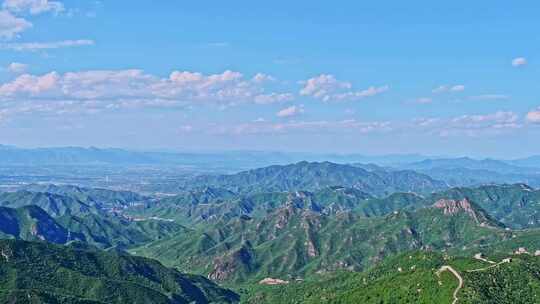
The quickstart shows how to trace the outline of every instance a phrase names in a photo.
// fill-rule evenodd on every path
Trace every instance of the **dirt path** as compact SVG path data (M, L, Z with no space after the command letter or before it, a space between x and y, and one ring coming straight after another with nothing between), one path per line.
M451 272L458 280L458 287L454 290L453 295L453 300L452 304L456 304L458 301L458 296L457 298L458 293L461 289L463 286L463 279L459 273L453 268L451 266L445 265L446 266L442 266L437 272L438 277L442 272L447 271ZM503 260L500 262L496 263L489 261L485 260L490 263L494 263L494 264L487 267L476 269L471 270L467 270L467 272L475 272L484 271L498 266L505 263L510 263L511 259L508 258Z
M451 266L445 265L440 268L437 273L439 276L442 272L446 271L450 271L458 280L458 285L456 289L454 290L453 295L453 300L452 304L456 304L458 302L458 298L457 295L460 290L463 286L463 279L459 273L453 268Z
M505 259L500 262L487 267L476 269L471 270L467 270L467 272L475 272L484 271L498 266L505 263L510 263L510 261L509 259Z

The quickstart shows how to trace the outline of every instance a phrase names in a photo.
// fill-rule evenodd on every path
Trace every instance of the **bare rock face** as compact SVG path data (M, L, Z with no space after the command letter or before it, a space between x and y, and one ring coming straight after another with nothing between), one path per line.
M260 281L259 280L259 284L264 285L284 285L289 284L289 281L287 281L279 279L270 278L266 278Z
M433 206L435 208L442 209L445 215L453 215L462 212L464 212L471 216L475 221L479 222L479 220L476 212L473 208L471 202L466 198L460 200L442 199L436 202Z
M244 246L242 248L224 256L218 257L214 259L213 266L213 270L209 273L208 278L217 281L222 281L230 279L235 275L235 273L241 269L249 269L254 258L250 249Z

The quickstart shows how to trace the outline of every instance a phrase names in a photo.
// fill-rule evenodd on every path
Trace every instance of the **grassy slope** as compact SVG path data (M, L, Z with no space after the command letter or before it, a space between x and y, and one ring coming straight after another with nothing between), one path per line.
M277 286L249 285L240 289L243 295L243 303L281 303L285 304L302 303L332 303L349 304L364 303L369 304L396 303L452 303L454 291L458 285L457 279L447 271L437 275L437 271L444 265L451 265L464 278L464 285L458 294L459 303L515 303L540 303L540 278L538 274L540 270L540 258L528 256L513 256L513 261L484 271L470 273L466 270L484 268L490 264L469 258L446 257L438 253L418 252L404 254L387 260L376 267L364 273L339 273L321 281L301 282L294 282L288 285Z

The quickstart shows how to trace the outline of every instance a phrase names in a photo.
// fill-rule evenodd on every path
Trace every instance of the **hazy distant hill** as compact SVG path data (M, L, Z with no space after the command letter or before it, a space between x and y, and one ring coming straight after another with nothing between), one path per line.
M521 167L502 161L490 159L486 159L478 160L466 157L460 158L434 159L429 159L401 166L401 168L406 168L414 170L446 169L453 169L462 168L476 170L483 170L492 171L500 173L535 173L540 172L540 169L536 168Z
M384 195L396 192L407 192L428 193L447 188L446 183L435 180L428 176L408 170L396 171L380 171L372 172L356 166L339 164L328 162L304 162L287 165L279 165L250 170L231 175L207 176L201 176L187 182L185 186L191 188L209 186L228 189L232 191L246 193L303 190L314 190L332 186L342 186L357 189L373 195Z
M452 186L472 186L486 184L525 183L536 187L540 187L540 167L536 167L525 165L521 167L520 162L512 162L495 160L489 159L479 160L463 157L465 158L435 159L427 159L422 161L399 166L398 168L414 170L428 175L436 179L444 181Z
M399 164L419 161L427 157L419 155L396 155L368 156L357 154L336 154L279 152L245 151L213 152L146 152L107 148L107 149L96 148L68 147L26 149L9 146L0 145L0 165L81 165L86 164L131 165L151 164L156 165L179 165L199 167L203 168L210 167L217 167L234 169L243 168L252 168L280 164L285 164L304 160L313 161L331 161L343 163L358 162L374 162L382 164Z

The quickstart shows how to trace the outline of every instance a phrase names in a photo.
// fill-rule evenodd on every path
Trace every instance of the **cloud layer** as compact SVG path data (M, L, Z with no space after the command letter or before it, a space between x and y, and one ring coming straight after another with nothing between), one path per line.
M527 113L526 118L527 121L534 124L540 124L540 107L535 110L533 110Z
M59 13L65 10L64 5L60 2L56 1L40 0L5 0L2 6L4 9L16 13L23 14L28 13L32 15L36 15L47 12Z
M50 42L41 42L19 43L6 43L0 44L0 49L12 50L17 51L35 51L55 49L70 47L89 46L96 44L93 40L83 39L78 40L69 40Z
M336 79L335 76L327 74L322 74L320 75L301 82L304 86L300 91L300 95L305 96L309 96L326 102L343 101L354 101L373 96L383 93L389 90L389 86L387 85L376 87L372 86L366 89L358 91L353 90L350 82L341 81Z
M13 15L8 11L4 10L0 10L0 39L10 40L16 37L21 33L26 30L32 27L32 24L23 18L20 18Z

